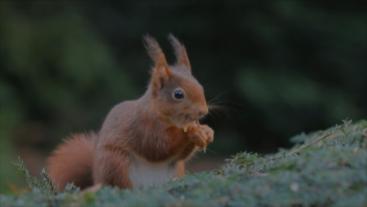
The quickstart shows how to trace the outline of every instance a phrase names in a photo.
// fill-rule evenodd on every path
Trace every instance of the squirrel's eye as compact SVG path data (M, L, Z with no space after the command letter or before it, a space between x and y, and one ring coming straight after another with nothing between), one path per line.
M173 93L173 98L177 100L182 100L185 96L183 89L179 88L178 88L174 90Z

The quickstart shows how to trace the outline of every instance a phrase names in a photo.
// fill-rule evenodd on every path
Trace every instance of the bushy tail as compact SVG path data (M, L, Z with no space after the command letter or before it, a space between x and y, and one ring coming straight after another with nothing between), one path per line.
M92 166L93 162L96 134L92 133L87 134L75 134L69 138L54 151L47 161L47 168L49 176L58 191L62 191L67 183L72 183L82 189L87 187L93 185L92 170Z

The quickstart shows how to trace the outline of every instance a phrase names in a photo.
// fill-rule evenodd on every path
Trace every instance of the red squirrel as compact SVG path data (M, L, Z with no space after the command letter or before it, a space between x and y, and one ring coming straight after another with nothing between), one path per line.
M183 176L185 172L185 162L197 151L206 148L208 144L212 142L214 137L214 132L209 126L200 124L198 120L208 114L208 107L202 86L192 75L190 62L185 47L173 35L169 35L170 42L174 50L177 61L174 65L169 65L166 60L165 55L156 40L150 36L144 37L145 45L149 55L154 63L151 73L151 77L146 92L139 98L135 100L124 101L114 106L107 116L99 132L86 134L74 134L56 149L47 160L47 168L50 178L57 190L63 190L67 183L73 183L82 189L96 185L104 185L117 186L121 188L132 188L158 185L179 177Z

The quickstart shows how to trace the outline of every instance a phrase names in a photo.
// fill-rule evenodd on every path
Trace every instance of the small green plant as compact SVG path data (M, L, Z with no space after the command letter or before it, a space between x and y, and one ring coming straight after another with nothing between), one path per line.
M46 170L42 168L42 170L39 177L36 177L32 176L26 167L23 161L20 157L18 157L18 161L14 164L17 168L23 175L24 176L29 189L33 191L38 191L42 193L42 194L46 194L47 196L51 196L56 194L56 192L55 188L47 174Z

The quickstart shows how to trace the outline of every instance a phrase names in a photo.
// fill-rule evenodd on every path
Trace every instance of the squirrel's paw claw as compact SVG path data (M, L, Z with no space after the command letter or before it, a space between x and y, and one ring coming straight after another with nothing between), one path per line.
M189 137L193 143L201 149L206 149L207 145L214 141L214 132L209 126L205 125L193 125L188 128L188 131Z

